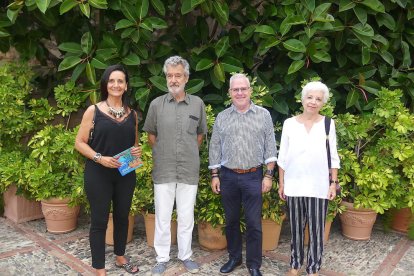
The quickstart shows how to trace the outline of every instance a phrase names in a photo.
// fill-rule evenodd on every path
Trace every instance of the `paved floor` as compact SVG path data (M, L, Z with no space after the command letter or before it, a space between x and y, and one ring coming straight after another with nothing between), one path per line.
M83 215L79 219L77 229L71 233L56 235L46 232L44 220L38 220L16 224L4 218L0 218L0 275L95 275L90 267L91 261L88 238L89 221L87 216ZM380 224L375 225L371 240L367 241L352 241L341 236L339 223L335 220L331 232L330 240L325 248L323 268L319 275L394 275L414 275L414 242L407 239L405 235L396 232L384 233ZM155 261L154 250L146 244L143 222L142 216L136 216L133 241L127 245L127 254L139 265L141 272L137 275L150 275L150 271ZM288 223L284 223L279 244L275 250L264 252L263 257L262 271L263 275L283 275L289 269L289 236ZM195 233L193 245L194 259L201 264L201 269L198 275L220 275L219 269L227 260L227 254L225 250L212 252L206 251L199 247ZM176 259L177 247L173 246L166 276L177 275L190 275ZM113 262L114 258L112 247L108 245L107 250L106 265L109 275L123 275L123 271L115 267ZM230 275L248 275L246 267L242 265Z

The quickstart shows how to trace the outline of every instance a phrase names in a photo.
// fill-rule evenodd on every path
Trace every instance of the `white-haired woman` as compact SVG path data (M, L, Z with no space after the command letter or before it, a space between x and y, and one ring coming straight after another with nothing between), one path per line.
M286 275L298 275L304 260L304 229L308 223L310 235L307 257L306 271L308 275L317 275L322 262L324 228L328 205L328 200L334 199L336 195L336 186L339 161L336 144L335 124L331 119L329 138L331 157L331 181L329 177L329 173L326 148L326 139L324 117L319 113L324 104L329 100L329 88L321 82L310 82L303 87L302 96L303 113L288 119L284 121L278 158L279 172L279 197L287 202L291 228L291 251L290 270Z

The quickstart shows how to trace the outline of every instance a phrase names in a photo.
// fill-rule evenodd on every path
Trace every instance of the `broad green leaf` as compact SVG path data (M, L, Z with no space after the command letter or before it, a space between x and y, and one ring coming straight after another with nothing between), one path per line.
M306 21L304 17L300 15L290 15L284 20L286 20L286 24L293 25L299 25L306 24Z
M302 2L305 7L309 12L313 12L315 8L315 0L303 0Z
M93 58L91 62L91 65L96 68L99 69L105 69L109 66L108 65L96 58Z
M121 10L123 14L124 14L126 18L133 22L135 22L139 21L139 18L136 11L137 11L137 9L128 3L124 1L122 3Z
M122 59L123 64L128 65L139 65L140 63L140 59L138 55L134 53L131 53Z
M351 82L348 77L344 76L340 76L336 81L335 83L338 84L350 84Z
M242 43L248 40L253 34L255 30L257 25L250 25L243 29L243 30L240 35L240 42L242 42Z
M214 70L214 74L219 81L223 83L225 82L225 75L223 67L221 63L217 63L216 65L215 63Z
M171 47L170 47L166 45L159 45L156 49L156 50L155 54L153 54L155 58L158 58L167 56L171 51L172 50Z
M191 52L197 54L195 55L199 55L207 49L209 48L209 45L205 44L206 45L201 45L200 47L196 47L191 49Z
M379 53L382 58L390 65L393 66L394 64L394 58L392 54L390 52L386 51L382 51Z
M354 89L353 89L348 93L346 101L346 109L347 109L355 105L358 100L360 96L360 92L359 92Z
M130 37L133 32L137 30L136 28L130 27L132 28L128 28L122 31L121 36L122 39L129 37Z
M186 93L191 94L197 93L198 92L203 88L204 84L204 80L200 79L191 79L193 80L189 80L187 84L185 89Z
M287 115L289 112L289 108L285 100L283 99L275 99L273 102L273 106L272 104L273 109L282 114L283 114Z
M276 36L273 36L268 38L263 42L262 46L264 49L268 49L273 47L281 43L281 39L280 41Z
M162 91L167 92L168 92L167 84L166 83L166 79L164 77L156 76L151 76L149 80L153 85Z
M305 27L304 29L306 34L308 37L309 38L313 37L314 33L315 35L316 29L314 27L308 28L310 27Z
M59 72L62 71L69 69L75 66L81 62L81 58L76 56L71 56L64 58L60 64L59 63L58 70Z
M81 48L84 53L89 54L91 53L93 41L90 32L87 32L83 34L81 40Z
M360 23L365 24L367 21L367 13L365 9L359 6L355 6L357 7L353 7L355 8L353 9L355 14L360 22Z
M201 59L197 64L196 67L196 71L200 71L205 70L210 68L215 65L214 64L213 60L204 58L205 59Z
M353 32L354 34L365 46L370 47L371 47L372 43L372 38L367 36L361 35L359 33L355 32Z
M289 58L291 58L293 60L300 60L304 58L304 54L303 53L299 53L290 51L288 53Z
M225 26L228 21L229 17L229 8L226 2L213 1L213 12L216 18L220 24L221 26Z
M79 7L82 13L88 18L90 17L90 7L89 3L87 3L81 2L80 4L79 2Z
M21 9L15 10L7 9L7 18L14 24L17 17Z
M240 60L235 58L231 56L226 55L221 62L221 63L223 66L223 70L230 73L233 72L239 72L243 71L243 65L240 61Z
M203 100L204 102L212 104L222 104L224 100L222 96L217 94L209 94L205 96L204 95Z
M146 17L148 13L149 4L149 1L147 0L137 0L137 11L138 17L141 21L144 17Z
M89 81L94 85L96 84L96 79L95 68L90 64L92 63L87 62L86 69L86 74Z
M139 106L141 110L145 110L145 108L147 104L148 100L148 97L150 93L150 89L148 88L140 88L136 91L135 96L135 97L138 102Z
M288 17L284 19L281 24L279 30L282 36L283 36L288 33L291 28L291 26L293 25L289 24L289 17Z
M405 67L410 67L412 63L412 61L409 49L410 49L410 47L407 42L403 41L401 41L401 49L403 53L403 64L401 64Z
M82 54L82 49L80 44L79 43L69 42L64 42L58 46L58 50L59 49L66 52L77 54Z
M153 7L158 14L162 16L165 16L165 7L162 1L160 0L151 0L151 3Z
M341 12L352 9L354 6L355 8L355 3L353 1L349 0L343 0L339 1L339 12Z
M302 68L304 66L305 62L304 60L296 60L298 61L293 61L289 67L288 70L288 75L292 74L296 72Z
M203 0L184 0L181 7L181 14L186 14L192 11L198 5L203 2L205 1Z
M323 23L333 22L335 21L334 17L330 14L326 14L326 15L313 18L313 21L318 22L325 22ZM319 29L324 30L332 30L333 28L332 24L325 24Z
M383 4L380 1L376 0L364 0L360 2L360 3L368 7L377 12L385 13L385 8Z
M5 37L10 36L10 34L6 32L0 30L0 37Z
M324 14L328 11L331 5L331 3L323 3L316 7L313 13L312 12L312 17L315 18L321 17Z
M328 52L321 50L316 51L312 56L315 59L319 61L327 62L331 62L331 57Z
M382 13L384 14L379 14L375 17L377 21L379 26L383 26L382 25L386 26L389 30L394 31L396 30L396 23L394 19L391 15L387 13Z
M275 32L271 26L267 25L259 25L257 26L256 27L255 32L266 34L273 35L275 34Z
M370 52L368 47L364 46L362 46L362 65L366 65L369 64L370 60Z
M374 36L374 31L372 27L368 24L364 24L358 23L352 26L351 27L353 31L361 35L370 37Z
M117 30L130 27L135 25L135 22L133 22L127 19L121 19L121 20L117 22L115 26L115 30Z
M168 26L165 20L162 19L157 17L150 17L145 19L151 24L151 26L155 29L160 29L167 28Z
M85 69L86 65L85 63L79 63L72 72L71 79L74 82L76 82L79 77Z
M146 81L142 78L138 76L132 76L129 80L129 84L133 87L141 87L146 85Z
M389 44L388 40L384 37L381 35L377 34L376 33L372 39L381 43L388 48Z
M229 47L229 38L228 36L224 36L216 43L214 47L216 56L219 58L223 56L226 52Z
M409 9L407 12L407 20L410 20L414 18L414 9Z
M89 4L94 7L98 9L106 9L108 8L107 3L107 1L105 0L88 0Z
M78 3L76 0L66 0L64 1L63 1L59 8L60 15L61 15L67 12L72 9L79 4Z
M159 75L161 73L162 69L162 65L158 63L152 63L147 66L148 71L153 75Z
M147 30L151 32L153 31L152 23L148 20L148 18L145 19L138 25L142 28Z
M36 4L39 10L44 14L46 13L47 8L48 8L51 1L52 0L36 0Z
M295 52L299 52L303 53L306 52L306 47L303 43L303 42L297 39L290 39L284 42L283 41L283 45L287 50Z

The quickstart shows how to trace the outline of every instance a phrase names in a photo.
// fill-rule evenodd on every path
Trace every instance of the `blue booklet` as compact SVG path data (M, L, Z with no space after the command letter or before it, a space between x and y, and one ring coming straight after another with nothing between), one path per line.
M121 175L123 176L134 170L135 170L143 165L143 163L141 159L132 155L131 152L132 147L131 147L120 153L115 155L114 158L118 159L118 161L123 164L118 168L118 169Z

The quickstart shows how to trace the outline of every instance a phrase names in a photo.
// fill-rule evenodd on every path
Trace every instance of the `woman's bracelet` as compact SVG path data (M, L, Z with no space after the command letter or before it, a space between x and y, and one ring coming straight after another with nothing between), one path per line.
M330 180L330 184L336 183L334 184L339 184L339 181L337 180Z

